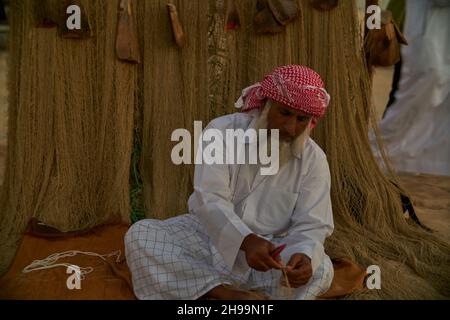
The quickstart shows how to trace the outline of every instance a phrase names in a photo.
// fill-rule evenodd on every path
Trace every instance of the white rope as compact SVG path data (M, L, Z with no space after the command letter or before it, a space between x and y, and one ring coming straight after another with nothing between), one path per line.
M65 263L56 263L59 259L63 258L76 256L77 254L81 254L91 256L96 256L106 261L106 258L116 256L116 262L119 263L120 262L121 250L114 251L110 253L102 255L97 253L91 252L87 252L75 250L70 250L65 252L55 253L42 260L35 260L29 265L25 267L22 271L24 273L28 273L34 271L48 269L58 267L73 268L74 271L75 269L73 264ZM80 271L79 274L77 273L82 281L85 277L85 275L90 273L95 269L91 267L78 267Z

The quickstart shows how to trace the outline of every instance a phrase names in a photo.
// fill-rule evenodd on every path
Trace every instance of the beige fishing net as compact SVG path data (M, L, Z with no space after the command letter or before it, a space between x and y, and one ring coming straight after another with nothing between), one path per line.
M141 36L143 45L143 71L140 75L140 108L142 108L142 154L140 167L143 181L143 194L147 216L163 218L187 212L187 197L192 191L193 165L173 165L171 158L171 150L178 142L171 142L171 134L175 129L185 128L193 133L194 120L202 121L205 127L210 117L210 109L208 101L208 45L209 1L181 1L171 1L177 8L179 17L184 29L186 43L182 50L177 47L172 34L166 1L140 1L138 10Z
M371 114L371 90L359 33L357 9L354 1L340 1L335 9L325 12L312 9L306 1L298 1L301 17L293 24L288 26L285 32L278 35L261 37L255 36L251 26L254 9L254 1L240 1L241 23L245 26L240 32L227 32L227 41L223 48L227 52L223 61L226 66L223 73L223 96L228 98L226 105L232 104L242 88L257 81L276 66L292 63L304 64L318 71L323 77L332 99L327 116L314 131L313 136L326 152L332 176L332 200L336 228L334 234L326 243L326 251L332 257L348 256L363 266L378 265L381 270L381 290L371 290L349 298L378 298L391 299L436 298L450 297L450 246L432 235L405 221L400 202L399 191L390 181L397 182L394 176L387 177L380 170L372 155L367 135L369 128L367 116Z
M86 228L109 220L129 220L129 173L133 136L133 114L136 93L137 67L119 62L115 56L113 31L116 27L117 9L110 1L83 1L94 33L93 38L80 40L59 38L57 28L34 28L33 0L11 1L10 67L8 151L5 178L1 194L0 212L1 224L0 241L1 263L4 268L12 257L8 248L13 247L30 218L36 217L63 230Z
M37 29L33 27L32 0L14 1L12 7L9 142L6 177L1 197L0 216L1 222L0 247L2 268L8 264L16 242L29 217L36 217L65 230L95 225L113 218L128 220L131 208L138 203L147 217L164 218L188 212L186 202L192 190L193 165L175 166L169 155L176 142L170 141L172 130L183 127L193 132L193 120L201 120L205 126L212 117L235 111L232 106L243 88L254 83L277 66L293 63L307 65L321 74L332 97L328 114L315 130L313 136L327 154L332 176L332 198L336 229L326 244L326 251L332 257L349 257L364 267L377 264L381 270L381 290L369 290L347 298L374 299L450 298L450 246L429 233L406 221L402 211L399 190L391 183L396 177L384 175L373 158L367 135L371 105L369 76L366 68L355 1L341 1L333 11L319 11L312 8L307 0L297 0L300 10L299 18L287 26L284 32L270 36L255 36L252 24L255 8L255 0L237 0L241 21L240 30L223 33L226 4L221 0L175 1L187 41L182 50L175 45L165 1L135 1L142 64L135 65L119 62L114 53L118 1L82 0L89 17L94 37L82 40L60 39L55 29Z

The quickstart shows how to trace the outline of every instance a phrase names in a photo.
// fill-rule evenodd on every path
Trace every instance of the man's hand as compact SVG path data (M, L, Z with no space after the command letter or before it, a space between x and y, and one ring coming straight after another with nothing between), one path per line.
M246 237L242 243L241 248L245 253L247 262L250 267L256 270L265 272L271 269L281 269L283 268L280 257L275 258L271 257L270 253L277 247L274 244L254 234L251 234Z
M312 276L312 267L310 258L304 254L300 253L296 253L291 256L286 268L286 273L291 287L296 288L306 284ZM286 286L283 279L282 284Z

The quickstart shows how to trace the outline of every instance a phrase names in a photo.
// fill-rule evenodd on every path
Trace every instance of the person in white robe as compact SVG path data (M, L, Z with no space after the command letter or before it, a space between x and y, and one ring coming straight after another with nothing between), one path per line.
M387 111L380 125L381 138L390 160L395 170L399 172L421 173L450 176L450 17L450 0L407 0L406 5L406 13L404 33L409 45L402 47L402 67L399 87L395 95L395 102ZM376 142L374 131L369 134L375 155L381 163L381 154Z
M214 119L205 130L214 129L226 135L226 129L275 129L279 133L280 141L279 169L275 175L261 175L261 163L253 164L199 164L195 166L194 191L188 201L189 213L165 220L145 219L133 224L125 236L126 257L131 272L135 295L139 299L195 299L202 298L225 299L253 299L261 297L275 299L314 299L324 293L330 288L334 275L332 262L324 250L324 242L334 229L330 193L331 182L329 168L325 153L309 136L310 131L325 113L330 98L319 75L308 67L290 65L277 68L260 82L244 90L236 105L244 111ZM261 147L257 140L244 139L244 150L249 151L254 144ZM277 247L286 244L285 249L278 255L273 254Z

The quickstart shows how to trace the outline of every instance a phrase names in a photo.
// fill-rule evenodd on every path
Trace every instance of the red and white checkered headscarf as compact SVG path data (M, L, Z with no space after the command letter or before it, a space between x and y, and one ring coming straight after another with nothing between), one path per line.
M294 109L302 111L316 118L320 118L324 116L330 101L330 97L324 87L324 84L319 75L313 70L304 66L296 65L288 65L274 69L272 73L264 77L262 81L251 86L243 90L242 95L234 106L237 108L241 108L244 112L263 107L267 98L270 98L278 102L286 105Z

